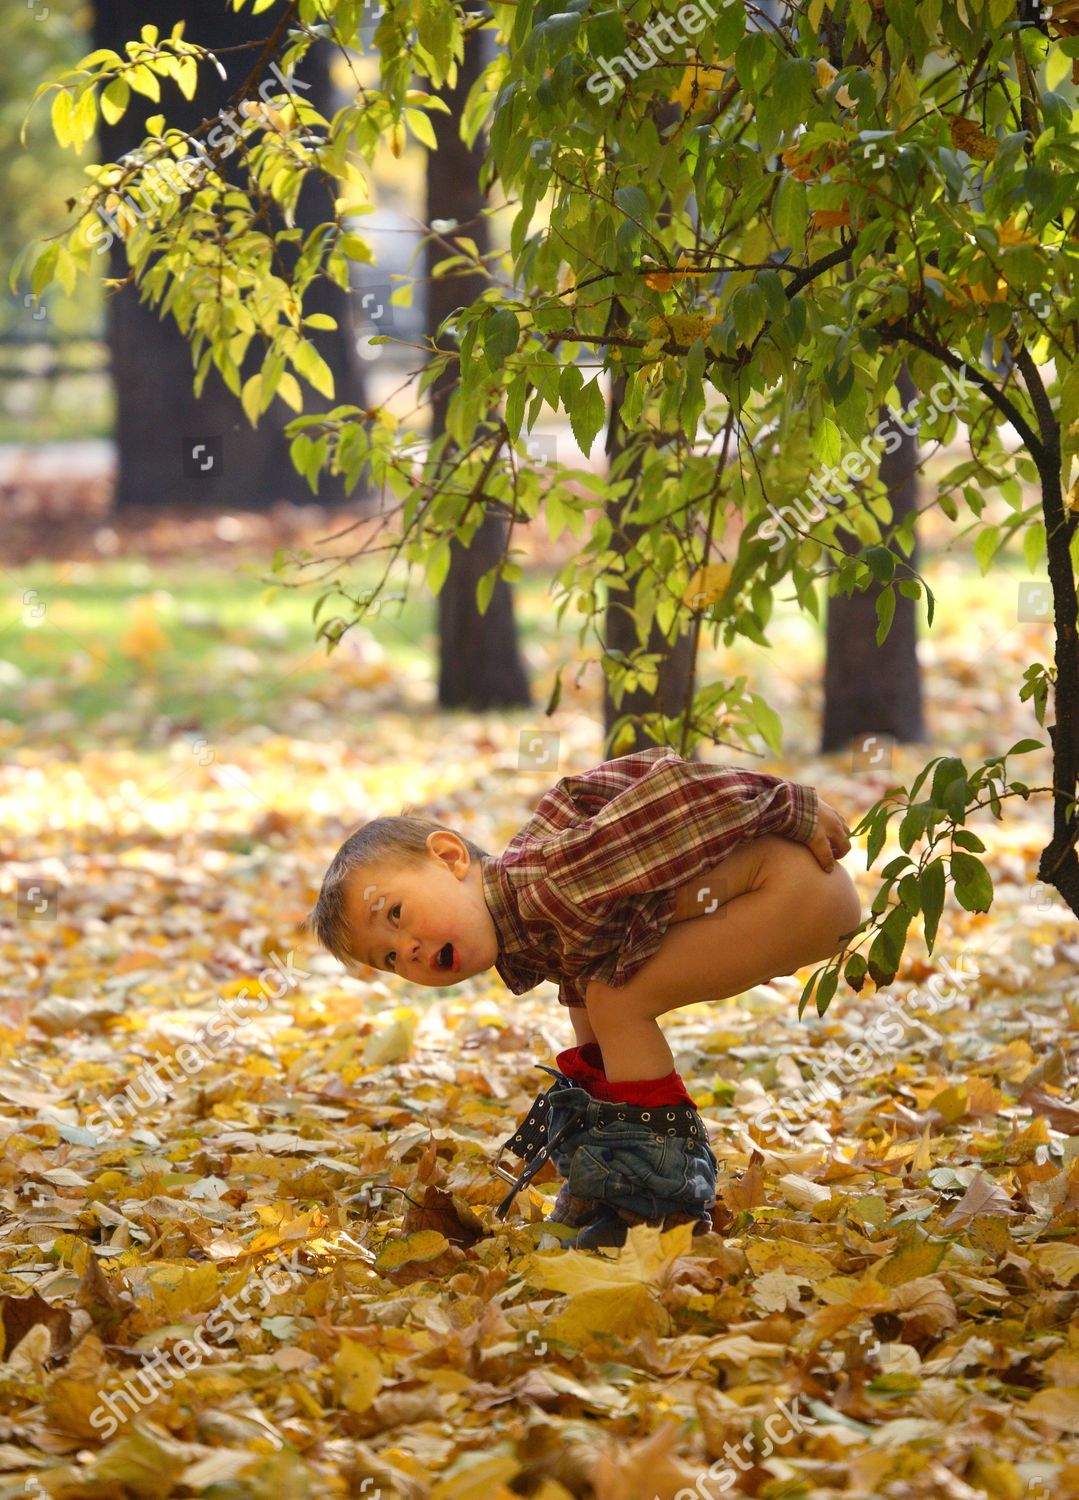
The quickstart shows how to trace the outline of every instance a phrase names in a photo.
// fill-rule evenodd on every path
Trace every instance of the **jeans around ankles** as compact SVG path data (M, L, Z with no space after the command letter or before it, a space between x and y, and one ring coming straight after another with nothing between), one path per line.
M566 1179L571 1194L625 1208L650 1220L679 1212L705 1217L716 1202L717 1159L708 1143L703 1121L697 1116L697 1137L665 1134L665 1106L649 1107L650 1121L607 1119L601 1124L599 1102L568 1080L568 1088L551 1088L550 1139L573 1114L579 1123L551 1152L557 1168Z

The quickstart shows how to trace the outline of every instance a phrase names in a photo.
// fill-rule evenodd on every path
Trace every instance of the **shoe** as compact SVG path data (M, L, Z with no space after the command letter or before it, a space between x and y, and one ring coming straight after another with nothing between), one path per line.
M660 1219L647 1219L632 1211L600 1203L600 1214L594 1221L581 1228L576 1235L563 1241L563 1248L585 1249L624 1246L630 1227L636 1224L647 1223L662 1230L667 1230L685 1222L693 1222L693 1236L708 1232L712 1227L711 1216L699 1217L688 1214L670 1214Z
M620 1247L624 1245L629 1232L629 1226L610 1205L601 1204L598 1217L578 1231L577 1234L563 1242L563 1248L592 1249L603 1247Z
M594 1219L601 1211L602 1205L593 1199L578 1197L570 1192L568 1184L564 1182L561 1186L551 1212L547 1217L547 1222L561 1223L569 1227L580 1227Z

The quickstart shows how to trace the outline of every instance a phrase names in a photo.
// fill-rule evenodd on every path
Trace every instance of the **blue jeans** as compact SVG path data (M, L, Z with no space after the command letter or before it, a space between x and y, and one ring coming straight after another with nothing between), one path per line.
M717 1160L708 1142L703 1121L696 1115L698 1135L693 1138L665 1133L665 1106L649 1107L650 1121L611 1119L600 1125L600 1105L586 1090L559 1072L549 1092L551 1101L550 1140L570 1118L576 1117L579 1123L550 1153L572 1194L627 1209L650 1220L683 1213L706 1218L716 1201Z

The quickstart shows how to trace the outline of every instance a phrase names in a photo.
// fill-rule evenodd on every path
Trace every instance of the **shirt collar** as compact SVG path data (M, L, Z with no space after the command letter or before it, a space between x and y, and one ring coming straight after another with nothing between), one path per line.
M499 856L484 856L479 859L484 897L496 929L500 961L512 961L532 957L532 945L518 912L515 891Z

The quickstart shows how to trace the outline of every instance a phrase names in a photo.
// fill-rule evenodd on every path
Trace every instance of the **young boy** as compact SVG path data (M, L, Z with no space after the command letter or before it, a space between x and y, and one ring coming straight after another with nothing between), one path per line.
M575 1244L621 1243L626 1223L669 1216L683 1207L702 1221L714 1201L715 1159L656 1017L682 1005L726 997L833 955L862 920L859 898L848 873L836 861L851 849L846 822L810 787L754 770L686 761L669 747L658 746L610 760L587 772L564 777L544 796L500 857L438 823L412 816L378 817L353 832L333 858L306 926L345 965L387 970L420 985L443 987L494 968L514 995L552 979L572 1019L577 1046L557 1055L559 1070L549 1096L551 1126L584 1112L560 1154L545 1144L514 1190L550 1155L569 1177L552 1217L584 1226ZM655 1135L655 1107L662 1105L675 1141Z

